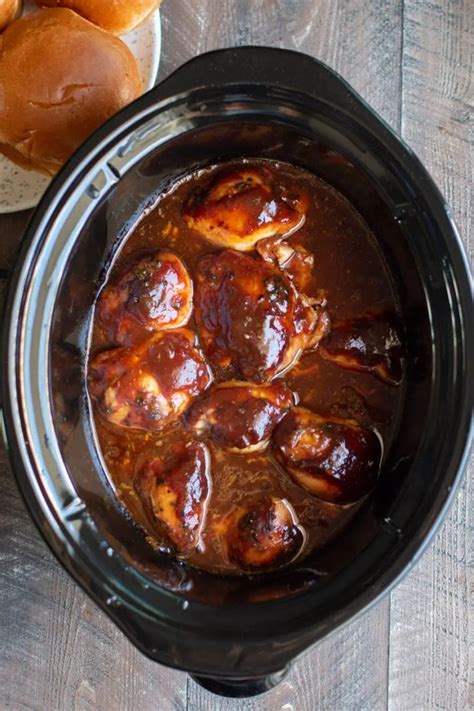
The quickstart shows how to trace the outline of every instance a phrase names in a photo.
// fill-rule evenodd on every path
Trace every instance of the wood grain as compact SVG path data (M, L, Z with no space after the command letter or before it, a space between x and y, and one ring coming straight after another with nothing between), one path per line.
M162 16L162 26L164 41L159 77L163 78L183 63L197 54L214 49L252 44L298 50L320 59L342 74L371 104L388 122L397 127L399 123L400 65L402 0L369 0L362 2L353 0L220 0L217 10L216 0L164 0Z
M474 501L472 475L466 479L447 520L432 546L414 570L398 587L392 595L391 608L389 711L410 711L436 708L462 711L474 707L473 564L473 521ZM473 170L473 58L474 16L472 3L413 0L406 0L404 13L403 102L402 134L430 171L445 195L472 256L473 205L472 200Z
M317 711L358 711L434 709L461 710L474 707L473 660L469 658L469 644L474 644L474 610L469 608L469 575L473 568L472 529L467 528L474 504L471 480L466 482L433 546L410 575L388 599L299 659L283 684L256 700L223 700L201 689L184 674L158 666L143 657L67 576L53 558L31 522L16 489L4 451L0 452L0 709L30 709L36 711L179 711ZM232 45L259 44L296 49L318 57L340 72L392 126L401 131L434 175L452 207L463 234L467 236L472 225L472 48L474 5L466 0L222 0L165 0L162 7L163 45L160 78L199 52ZM0 217L0 269L12 268L28 213Z

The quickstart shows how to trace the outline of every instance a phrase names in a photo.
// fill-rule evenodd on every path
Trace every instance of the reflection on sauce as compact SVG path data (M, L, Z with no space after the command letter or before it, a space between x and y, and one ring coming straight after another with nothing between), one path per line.
M191 564L214 572L239 573L283 565L324 545L350 521L360 504L345 505L370 491L376 475L372 469L363 485L354 484L351 495L318 496L317 485L286 470L288 459L278 454L273 441L293 403L335 423L328 431L338 432L339 444L353 442L372 457L372 429L382 438L385 456L396 433L403 388L394 386L402 377L401 351L397 342L388 355L379 351L386 321L361 335L369 314L387 314L399 323L397 302L386 266L373 236L350 204L330 186L299 168L267 161L241 162L209 169L192 176L161 197L154 210L140 221L123 247L110 275L110 283L117 284L133 263L164 250L180 257L194 285L194 309L183 330L201 335L199 347L212 368L213 381L202 372L202 400L191 394L183 366L185 405L179 396L179 417L165 417L156 429L127 423L137 399L134 371L118 378L119 391L130 410L123 421L108 417L99 397L93 404L97 435L110 478L122 502L145 531L151 545L183 557ZM271 214L280 220L273 230L258 233L266 239L258 243L236 229L242 222L226 220L211 240L202 236L219 217L216 205L202 202L213 190L214 203L223 200L230 216L233 204L261 210L266 194L283 202ZM127 319L125 345L142 359L160 391L166 390L170 411L172 396L160 380L160 368L140 356L138 341L151 335L137 335ZM91 356L124 343L97 318L92 335ZM184 500L176 489L190 466L197 487L186 490L192 528L183 523ZM225 386L237 381L240 388L235 402L227 400ZM209 459L209 487L203 474L201 442ZM347 471L354 476L357 471L346 452ZM166 519L161 527L156 525L156 507ZM96 372L101 356L89 366L89 377ZM372 347L369 360L363 360L365 347ZM299 471L316 472L298 462ZM331 322L336 326L334 340L329 332ZM240 184L227 179L240 173ZM258 184L255 175L264 175L264 184ZM382 377L387 372L395 372L397 377ZM276 392L257 393L276 386ZM259 338L264 351L254 346ZM317 346L321 337L324 355ZM349 429L354 420L360 429ZM216 322L215 313L225 314ZM323 468L330 464L322 457Z

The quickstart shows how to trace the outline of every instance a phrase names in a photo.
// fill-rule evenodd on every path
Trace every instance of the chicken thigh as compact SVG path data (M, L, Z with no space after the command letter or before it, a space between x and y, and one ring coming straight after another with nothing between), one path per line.
M253 502L239 507L221 521L221 532L224 536L228 559L243 570L252 571L279 566L291 562L301 550L305 539L305 535L302 528L298 525L296 514L288 501L275 497L265 496Z
M184 412L194 397L202 393L210 384L212 376L202 354L198 348L194 334L186 329L180 329L155 334L138 346L117 348L100 353L90 362L88 380L90 395L102 417L112 424L126 428L134 428L152 431L158 430Z
M146 459L140 467L134 481L134 486L141 499L152 524L156 529L164 534L171 544L174 553L181 556L189 554L201 545L200 535L205 522L207 503L210 496L211 486L209 465L210 459L208 451L203 443L177 443L166 453L166 457L152 456Z
M230 250L204 257L198 264L196 276L196 320L203 349L213 365L225 369L233 376L259 383L268 382L285 371L295 363L303 350L314 346L327 330L318 310L312 306L307 298L299 294L292 282L274 266L251 256Z
M380 379L388 384L395 385L399 384L402 378L402 343L400 333L393 319L389 316L369 316L343 321L334 325L330 333L320 344L320 353L322 357L333 362L342 367L359 371L373 373Z
M267 385L259 385L238 381L229 381L215 386L191 406L186 418L188 423L198 436L210 436L216 444L229 451L245 454L264 449L267 445L274 427L279 423L291 406L295 404L293 393L283 383L277 382Z
M187 270L181 259L175 254L167 250L161 250L155 254L140 258L131 266L113 283L106 286L101 293L97 305L97 318L99 326L107 339L121 345L128 345L151 333L162 330L180 327L186 324L191 314L193 294L192 282Z
M288 413L274 432L274 454L294 481L321 500L337 504L352 504L367 495L375 484L379 472L382 455L382 447L380 438L374 431L361 427L355 420L332 417L323 417L305 408L297 407Z
M258 240L278 235L286 236L294 232L304 223L307 206L307 195L294 191L276 182L275 177L267 167L247 167L243 166L219 175L204 194L193 196L184 211L184 218L188 226L196 230L202 237L219 246L232 248L241 251L251 251Z

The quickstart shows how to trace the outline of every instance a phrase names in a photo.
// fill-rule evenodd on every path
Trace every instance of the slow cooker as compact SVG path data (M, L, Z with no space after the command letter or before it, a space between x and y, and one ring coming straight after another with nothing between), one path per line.
M256 694L278 682L296 656L386 594L418 559L446 513L466 464L473 388L474 336L471 283L465 254L448 206L419 160L343 79L317 60L296 52L254 47L215 51L193 59L98 130L79 150L56 177L30 221L8 293L3 323L2 408L11 462L21 493L41 533L63 566L143 653L160 663L188 671L203 685L218 693L236 696ZM407 368L403 411L396 440L373 495L360 510L349 528L323 550L282 573L232 579L206 574L153 551L124 512L106 476L92 433L85 389L84 368L91 307L116 249L144 211L149 210L161 191L194 168L237 157L267 157L300 165L333 185L356 207L376 236L395 283L407 331Z

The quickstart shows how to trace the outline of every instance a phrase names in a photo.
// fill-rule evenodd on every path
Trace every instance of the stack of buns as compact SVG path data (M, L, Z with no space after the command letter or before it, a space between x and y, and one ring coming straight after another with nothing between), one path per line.
M92 132L141 93L141 84L136 59L125 44L115 35L133 28L158 6L160 0L35 0L42 6L50 6L14 20L21 8L10 0L0 0L0 30L2 20L7 25L0 37L0 152L22 167L53 175Z

